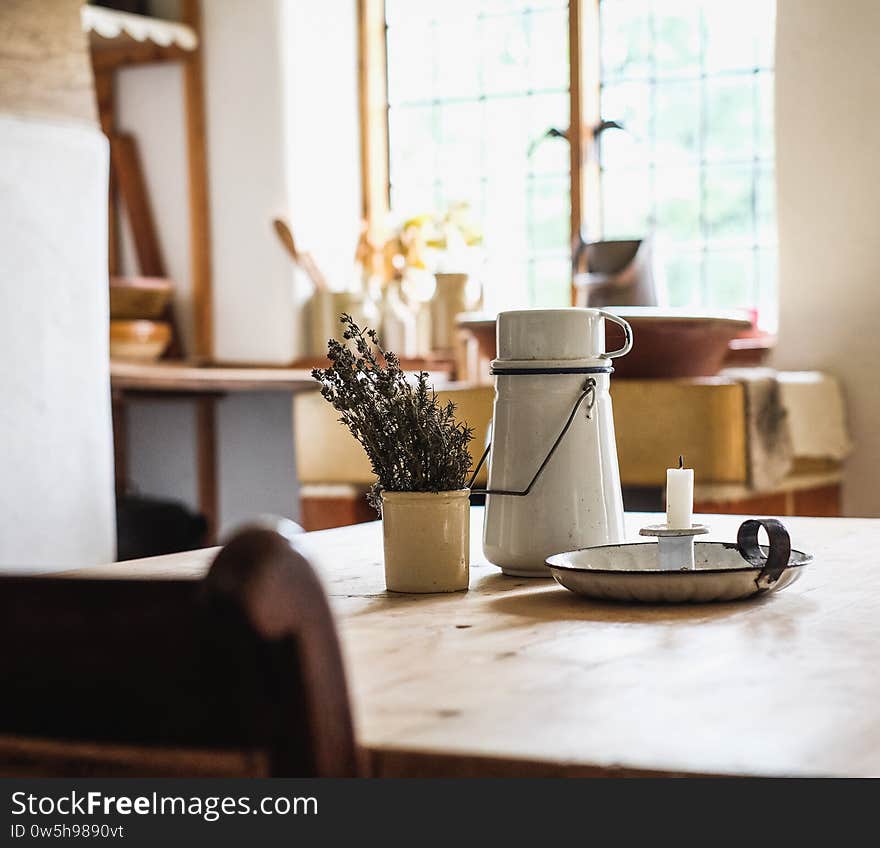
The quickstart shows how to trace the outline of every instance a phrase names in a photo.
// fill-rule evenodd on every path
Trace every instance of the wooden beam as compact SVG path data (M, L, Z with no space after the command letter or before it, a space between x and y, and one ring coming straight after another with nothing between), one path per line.
M362 215L368 226L370 236L378 236L388 214L390 203L387 79L385 17L385 0L358 0L359 88L359 103L361 148Z
M599 0L570 0L569 7L570 105L570 125L568 135L570 146L571 208L570 228L572 251L576 251L583 238L598 238L600 226L600 177L598 156L595 144L594 129L601 121L600 106ZM575 290L572 284L572 304L575 304Z
M140 273L148 277L164 277L166 272L148 194L136 141L132 135L110 135L110 145L113 180L127 212L127 218L134 242Z
M187 151L189 171L190 248L191 254L191 287L193 307L193 356L200 361L210 361L213 357L213 311L211 263L209 191L208 184L204 90L200 0L182 0L181 9L183 22L191 26L199 36L199 47L189 55L183 65L186 123Z
M115 132L115 76L110 70L94 70L96 100L101 128L105 135L110 136ZM108 196L108 266L111 277L118 275L120 267L120 231L117 210L117 184L111 167L109 175Z

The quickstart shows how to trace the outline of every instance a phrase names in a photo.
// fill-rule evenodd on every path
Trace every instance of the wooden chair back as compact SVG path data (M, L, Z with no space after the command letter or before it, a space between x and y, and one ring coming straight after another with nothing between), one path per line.
M272 529L250 528L238 534L220 551L204 580L142 579L97 580L74 577L0 577L0 682L0 775L176 776L239 775L286 776L354 776L358 770L352 722L339 644L326 596L310 564L289 539Z

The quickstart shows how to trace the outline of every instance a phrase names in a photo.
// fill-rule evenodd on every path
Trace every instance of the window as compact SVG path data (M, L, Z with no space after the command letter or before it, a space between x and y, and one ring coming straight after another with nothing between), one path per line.
M485 236L483 278L487 308L529 304L563 305L570 299L569 152L564 141L541 138L548 127L567 128L569 115L568 12L566 3L517 0L474 0L442 3L386 0L391 209L402 217L441 209L453 202L467 201Z
M604 118L619 120L627 132L603 132L600 145L601 185L601 229L604 238L633 237L653 230L658 238L659 264L665 273L668 301L673 305L757 308L761 324L773 328L776 322L776 244L773 116L774 0L602 0L600 7L601 70L601 110Z
M672 306L758 307L764 325L775 323L776 273L772 103L775 0L581 0L574 9L557 0L385 0L385 52L387 63L389 197L396 217L441 210L452 202L467 201L483 227L485 261L482 274L488 309L527 305L563 305L570 302L570 254L572 226L580 226L587 239L637 237L653 231L658 236L658 258ZM560 137L545 137L548 129L567 130L571 113L572 72L579 71L581 99L593 101L581 113L619 121L625 129L603 131L598 145L574 143L598 160L598 166L577 169L586 186L572 186L569 146ZM569 27L573 11L598 8L578 18L592 29L571 41L584 68L569 66ZM583 191L598 214L583 222L572 220L571 194ZM577 39L600 49L584 49Z

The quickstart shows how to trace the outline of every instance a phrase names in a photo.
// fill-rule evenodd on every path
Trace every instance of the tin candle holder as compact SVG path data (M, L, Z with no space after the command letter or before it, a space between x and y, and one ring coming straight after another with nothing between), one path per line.
M694 537L708 533L704 524L681 529L662 524L643 528L639 535L656 537L656 542L629 543L593 546L551 556L546 560L552 576L559 584L577 594L595 599L650 603L676 603L738 600L781 590L799 578L805 566L813 560L811 555L791 548L788 530L776 519L747 519L739 528L736 542L696 542ZM765 546L758 543L758 533L762 528L767 532L769 544Z

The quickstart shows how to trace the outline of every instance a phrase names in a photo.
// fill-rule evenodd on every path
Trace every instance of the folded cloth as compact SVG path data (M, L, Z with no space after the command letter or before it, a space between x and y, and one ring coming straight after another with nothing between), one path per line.
M794 455L789 412L785 405L776 370L761 368L729 369L723 372L725 377L739 381L743 385L745 402L748 486L756 492L773 490L792 469Z
M778 372L778 378L783 404L788 411L794 455L799 458L842 460L851 452L852 444L846 422L843 394L839 381L833 376L819 372Z

